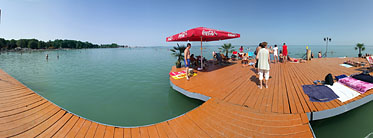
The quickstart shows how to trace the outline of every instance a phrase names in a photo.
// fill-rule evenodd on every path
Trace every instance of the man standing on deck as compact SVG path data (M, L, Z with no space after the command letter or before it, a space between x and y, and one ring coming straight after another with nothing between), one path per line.
M288 49L286 43L284 43L282 47L283 51L282 50L284 58L283 62L286 63L286 62L288 59L287 60L288 53Z
M190 58L190 51L191 45L192 44L188 43L186 48L184 52L184 59L186 70L186 77L188 81L189 79L189 72Z

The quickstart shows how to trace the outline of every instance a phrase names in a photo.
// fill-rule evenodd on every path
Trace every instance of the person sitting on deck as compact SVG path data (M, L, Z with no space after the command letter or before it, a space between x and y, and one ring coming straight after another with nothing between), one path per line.
M243 56L241 63L243 67L246 66L247 66L248 62L248 57L247 53L244 53Z
M192 68L193 68L197 67L198 63L197 64L197 60L194 56L194 54L191 54L190 59L191 64L190 62L190 64Z
M259 79L260 85L258 86L261 90L262 89L263 83L263 74L265 77L265 88L268 88L268 82L269 76L270 64L269 66L270 60L270 53L268 49L267 48L267 42L263 42L259 51L256 57L258 60L258 65Z
M281 62L281 64L284 60L284 57L282 53L282 50L280 50L279 54L280 52L279 57L279 62Z
M217 64L221 64L223 61L223 60L220 53L215 53L214 57L215 55L217 62L215 65Z
M202 60L203 66L205 68L209 67L208 66L207 62L208 64L208 62L204 56ZM197 67L201 67L201 56L197 56L197 60L196 58L197 63Z

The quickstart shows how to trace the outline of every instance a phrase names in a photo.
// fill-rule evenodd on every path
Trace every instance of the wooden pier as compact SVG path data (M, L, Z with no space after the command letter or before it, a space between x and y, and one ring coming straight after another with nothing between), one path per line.
M124 137L200 137L314 137L309 124L310 114L337 108L357 101L371 95L371 90L349 101L343 103L337 100L323 103L309 101L308 96L304 94L301 85L310 84L315 80L323 79L328 72L334 75L343 74L348 75L359 72L356 68L346 68L338 65L346 59L336 58L330 59L316 59L306 63L271 64L271 77L268 89L264 88L260 90L256 85L256 75L251 67L243 67L238 63L227 66L211 65L208 71L198 72L197 76L188 81L184 79L176 80L170 78L172 87L181 92L194 98L207 97L207 101L197 108L176 118L156 124L141 127L127 128L106 125L82 118L59 107L31 90L0 69L0 137ZM181 70L173 67L171 71Z

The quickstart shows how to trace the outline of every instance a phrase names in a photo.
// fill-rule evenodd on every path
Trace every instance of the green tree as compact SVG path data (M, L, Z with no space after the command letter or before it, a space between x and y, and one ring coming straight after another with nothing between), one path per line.
M226 57L228 57L228 53L232 53L234 51L233 48L235 47L230 44L232 43L227 43L229 44L225 44L220 47L219 50L222 50L223 54L225 52L226 53Z
M11 39L8 44L8 49L13 49L17 47L17 43L16 45L17 41L13 39Z
M46 42L42 41L38 41L38 43L37 48L40 49L45 49L47 47Z
M31 39L28 43L28 48L35 49L39 48L38 47L38 40L34 39Z
M19 39L21 40L18 40L16 44L18 45L16 46L23 48L27 48L28 44L28 40L24 39Z
M177 58L176 65L179 69L181 66L181 61L185 60L184 59L184 52L186 48L187 47L183 45L181 46L180 47L178 43L177 46L178 47L172 47L174 48L169 51L171 51L173 56Z
M358 58L359 57L363 56L362 55L362 53L361 52L365 50L365 47L363 43L359 43L357 44L356 45L355 50L359 50Z
M121 45L116 44L116 43L99 45L90 43L91 42L85 42L74 40L64 40L58 39L51 41L46 42L37 40L38 39L25 39L13 40L15 39L10 40L6 40L2 38L0 38L0 49L13 49L17 47L26 48L36 49L40 49L51 48L51 49L58 48L69 48L73 49L88 48L116 48L120 46Z
M7 42L4 38L0 38L0 50L7 47Z

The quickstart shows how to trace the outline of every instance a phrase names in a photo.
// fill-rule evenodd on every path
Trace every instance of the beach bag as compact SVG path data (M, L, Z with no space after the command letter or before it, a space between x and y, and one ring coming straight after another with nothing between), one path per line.
M328 73L330 74L326 75L325 80L325 84L332 85L333 85L334 82L332 74Z

